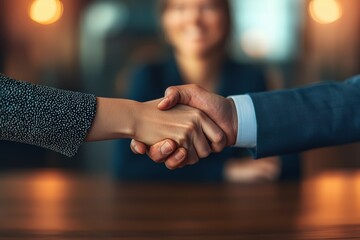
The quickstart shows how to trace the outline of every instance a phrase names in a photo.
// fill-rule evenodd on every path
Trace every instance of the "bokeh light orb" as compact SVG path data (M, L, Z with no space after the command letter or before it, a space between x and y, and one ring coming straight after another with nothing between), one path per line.
M241 37L240 42L241 47L246 55L253 58L264 58L270 55L270 43L268 38L265 33L259 30L253 29L254 30L249 30L244 32Z
M321 24L328 24L334 22L340 18L341 18L342 14L342 7L338 0L312 0L309 5L309 12L312 18L313 19L317 22Z
M61 1L59 0L34 0L31 5L29 11L29 15L32 20L38 23L45 25L51 24L57 21L61 18L63 11L63 5Z

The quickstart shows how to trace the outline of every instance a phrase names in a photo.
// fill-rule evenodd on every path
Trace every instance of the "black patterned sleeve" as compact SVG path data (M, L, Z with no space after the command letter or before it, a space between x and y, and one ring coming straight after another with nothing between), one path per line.
M84 140L90 128L96 112L96 98L94 95L57 89L49 87L36 85L12 79L0 74L0 140L4 140L13 141L30 144L50 149L54 151L59 152L70 157L76 154L80 146Z

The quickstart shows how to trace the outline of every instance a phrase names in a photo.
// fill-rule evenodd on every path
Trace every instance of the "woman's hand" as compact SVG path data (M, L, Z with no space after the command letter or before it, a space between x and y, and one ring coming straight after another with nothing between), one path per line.
M149 145L168 139L172 139L177 144L176 148L180 146L186 149L178 149L178 159L174 158L173 161L166 161L165 164L169 169L173 169L198 162L199 158L207 157L212 151L212 149L223 149L226 143L226 138L224 132L211 120L201 111L185 105L178 105L170 110L166 111L162 111L158 109L159 99L144 103L138 103L138 106L134 108L134 134L133 138L146 144Z

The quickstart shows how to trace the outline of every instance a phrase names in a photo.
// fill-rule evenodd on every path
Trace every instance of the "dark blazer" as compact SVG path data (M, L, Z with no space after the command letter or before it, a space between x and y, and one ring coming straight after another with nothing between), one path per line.
M120 179L131 180L162 180L215 181L222 180L224 163L228 158L237 158L247 156L248 152L243 149L231 148L227 148L221 153L212 154L208 157L201 160L198 164L174 171L170 171L162 164L155 164L145 156L134 155L129 148L129 141L123 140L119 140L115 148L114 169L116 174ZM172 58L167 61L148 64L138 67L131 78L129 94L127 98L143 102L163 97L166 87L183 84L175 59ZM247 64L240 64L227 58L223 63L221 71L219 84L216 92L222 96L226 96L254 92L265 91L266 87L265 74L263 69L259 67ZM298 162L294 161L287 166L288 163L281 165L292 170L282 171L289 176L298 176L299 171Z
M259 158L268 156L300 151L314 148L355 142L360 140L360 75L350 79L344 83L338 83L334 82L318 84L302 88L263 93L250 94L254 104L258 126L257 147L253 150L254 156Z

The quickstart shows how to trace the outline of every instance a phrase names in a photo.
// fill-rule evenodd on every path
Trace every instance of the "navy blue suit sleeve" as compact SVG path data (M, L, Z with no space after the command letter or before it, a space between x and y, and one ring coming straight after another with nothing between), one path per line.
M360 76L357 76L343 83L335 83L337 82L319 84L297 89L271 92L250 94L254 104L258 127L257 134L257 147L253 151L254 156L258 158L287 153L301 151L313 148L350 143L355 142L360 140Z

